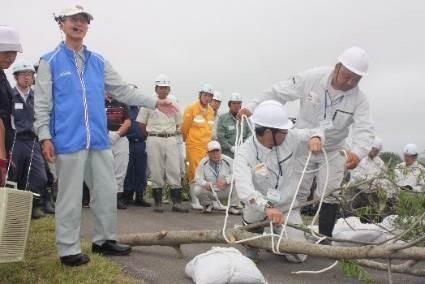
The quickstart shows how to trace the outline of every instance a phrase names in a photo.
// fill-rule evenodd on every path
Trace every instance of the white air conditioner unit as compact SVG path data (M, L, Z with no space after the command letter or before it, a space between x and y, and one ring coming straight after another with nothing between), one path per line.
M32 192L19 190L5 187L1 187L0 190L0 263L15 262L23 261L30 225L32 208L33 196Z

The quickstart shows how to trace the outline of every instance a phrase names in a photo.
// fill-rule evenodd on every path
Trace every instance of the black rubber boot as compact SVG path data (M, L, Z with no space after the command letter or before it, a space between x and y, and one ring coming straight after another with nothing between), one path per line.
M189 211L189 209L184 207L181 202L182 201L181 190L180 188L173 188L175 189L170 189L170 193L172 202L172 211L182 213L188 213Z
M44 205L43 209L46 214L55 214L55 210L53 202L51 193L47 190L46 191L45 195L43 199L44 203Z
M136 198L134 204L137 206L147 207L151 207L151 203L148 202L144 200L143 195L143 193L141 192L136 192Z
M42 209L41 203L40 199L36 198L34 198L33 201L32 216L31 214L32 219L38 219L44 217L45 217L45 215Z
M332 237L332 233L334 228L337 214L339 210L339 204L323 203L319 215L319 233L322 234L326 236Z
M124 204L127 206L133 203L133 200L134 192L124 191L122 194L122 199Z
M152 191L153 196L154 200L154 206L153 210L154 212L163 213L162 202L162 188L153 188Z
M123 196L122 192L118 193L117 194L117 208L120 209L127 209L127 205L125 204L123 200Z

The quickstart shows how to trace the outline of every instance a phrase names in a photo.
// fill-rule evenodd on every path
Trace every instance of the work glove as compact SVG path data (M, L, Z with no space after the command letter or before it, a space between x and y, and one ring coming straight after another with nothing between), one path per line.
M111 144L113 145L121 138L119 134L115 131L109 131L109 136Z
M235 153L235 146L232 146L230 149L231 152L234 153Z

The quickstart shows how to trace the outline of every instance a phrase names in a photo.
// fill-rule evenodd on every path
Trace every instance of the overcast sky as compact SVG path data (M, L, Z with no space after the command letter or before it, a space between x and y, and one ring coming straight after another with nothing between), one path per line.
M335 64L337 56L345 49L354 45L362 47L368 52L370 60L369 75L361 80L360 86L369 98L377 133L384 141L384 150L400 152L406 143L416 143L422 152L425 148L425 37L423 32L425 25L425 0L371 0L299 0L295 1L279 0L217 0L211 1L194 0L104 1L98 0L84 1L48 0L39 1L3 0L1 6L0 24L6 24L17 28L20 33L24 51L19 57L35 62L42 54L55 48L62 38L51 14L77 2L95 16L84 43L91 49L100 53L112 63L126 81L140 85L144 91L153 93L153 81L159 73L166 73L172 81L172 93L177 96L183 108L197 98L197 91L202 83L209 82L227 98L231 92L240 92L246 102L274 83L300 71L313 67ZM291 104L290 109L292 115L296 115L298 104ZM220 112L228 111L226 102Z

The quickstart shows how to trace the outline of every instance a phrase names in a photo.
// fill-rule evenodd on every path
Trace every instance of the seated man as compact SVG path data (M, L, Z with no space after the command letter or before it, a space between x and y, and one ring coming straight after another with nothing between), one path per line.
M362 215L360 219L362 223L369 223L372 221L380 222L381 220L380 212L375 210L380 202L377 191L379 188L383 188L383 184L384 180L377 178L386 171L385 165L381 158L378 155L382 148L382 142L379 138L375 137L375 140L367 156L361 160L358 166L351 171L350 183L354 185L366 181L371 181L357 186L357 189L352 205L353 210L371 205L373 210L370 214Z
M220 144L216 141L210 141L207 146L208 151L208 155L201 160L197 168L195 175L195 182L194 191L200 202L203 207L203 213L210 213L213 208L219 210L225 210L226 208L220 204L225 201L229 194L231 182L232 168L233 160L230 158L222 154ZM240 210L237 208L239 203L235 193L231 196L229 212L231 214L240 215Z
M307 147L307 140L309 150L316 154L321 148L322 135L320 131L299 129L292 129L293 123L289 120L285 107L277 101L269 100L261 103L255 110L251 118L254 124L255 130L251 137L241 145L235 156L234 179L238 196L245 205L242 214L242 220L244 224L249 224L263 221L267 219L277 225L281 225L284 221L283 211L288 210L294 197L297 186L298 180L293 178L294 174L292 165L295 153L298 147ZM288 239L305 240L304 232L286 226L286 235ZM289 216L285 216L290 224L302 224L299 208L291 211ZM284 255L291 262L302 262L306 259L306 255ZM248 247L247 256L254 260L258 259L259 249ZM252 231L261 234L264 229ZM276 226L278 230L281 226Z
M404 148L403 155L404 153L404 161L396 166L395 171L395 177L397 185L407 190L415 192L425 192L425 168L417 162L418 152L416 144L407 144Z

